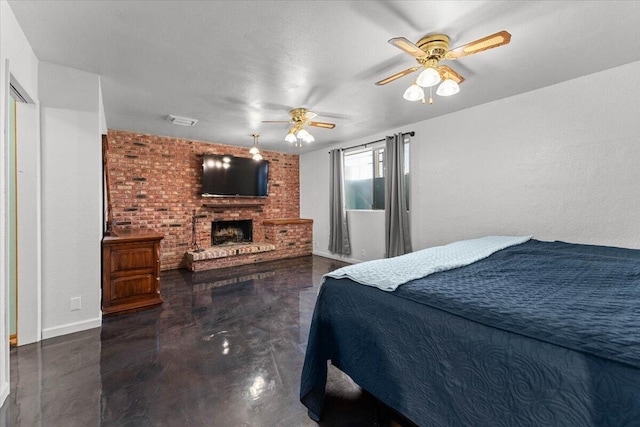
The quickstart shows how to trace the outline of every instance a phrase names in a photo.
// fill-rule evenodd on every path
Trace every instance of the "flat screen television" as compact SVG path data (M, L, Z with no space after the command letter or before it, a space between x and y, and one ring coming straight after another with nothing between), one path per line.
M265 160L256 161L250 158L237 157L228 155L216 155L204 154L202 168L202 195L208 197L222 196L227 197L268 197L268 179L269 163Z

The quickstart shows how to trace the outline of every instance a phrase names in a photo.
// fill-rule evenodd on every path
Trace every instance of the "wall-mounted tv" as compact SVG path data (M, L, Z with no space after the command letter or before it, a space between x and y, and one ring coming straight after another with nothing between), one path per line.
M269 163L265 160L256 161L250 158L237 157L228 155L216 155L204 154L202 168L202 195L208 197L220 196L227 197L268 197L268 181Z

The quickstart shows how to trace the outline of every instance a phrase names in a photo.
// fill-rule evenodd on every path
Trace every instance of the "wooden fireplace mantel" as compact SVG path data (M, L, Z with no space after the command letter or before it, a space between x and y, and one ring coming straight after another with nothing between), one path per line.
M211 208L218 209L222 208L226 209L241 208L262 208L265 203L260 201L258 202L232 203L203 203L202 206L204 208Z
M313 219L293 218L280 218L278 219L267 219L263 220L263 224L268 226L273 225L279 225L300 224L313 223Z

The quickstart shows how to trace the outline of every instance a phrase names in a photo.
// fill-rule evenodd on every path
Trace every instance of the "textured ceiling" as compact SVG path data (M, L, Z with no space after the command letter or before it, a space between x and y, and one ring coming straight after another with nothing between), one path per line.
M38 59L100 74L108 127L250 147L254 131L260 134L260 145L266 149L290 152L306 152L481 104L631 62L640 60L640 2L634 1L268 1L8 1ZM512 33L511 44L454 61L443 61L466 78L458 95L448 98L434 97L434 105L406 102L401 96L415 76L408 76L379 88L374 82L416 64L413 58L387 43L388 38L403 36L415 42L426 34L443 33L450 37L452 48L502 30ZM287 124L262 124L261 120L288 120L288 110L303 106L319 114L315 120L337 123L334 130L310 128L317 141L298 149L283 141L288 128ZM198 118L197 126L187 128L169 124L165 119L168 114ZM594 86L594 96L601 96Z

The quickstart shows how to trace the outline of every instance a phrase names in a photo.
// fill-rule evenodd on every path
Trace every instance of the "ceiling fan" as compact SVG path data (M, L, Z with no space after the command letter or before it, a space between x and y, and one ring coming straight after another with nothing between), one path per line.
M284 141L298 144L301 141L310 143L316 139L305 129L305 126L310 126L331 129L335 128L335 124L326 122L310 121L317 116L317 114L304 108L296 108L289 111L291 118L289 121L262 121L262 123L289 123L293 125L286 136Z
M464 78L448 66L438 64L443 60L453 60L490 49L508 44L512 35L506 31L501 31L494 34L487 36L453 49L449 50L449 37L443 34L438 34L425 36L415 44L403 37L392 38L388 42L396 47L413 56L420 65L409 68L378 81L375 85L384 85L419 70L423 69L414 82L405 92L403 97L411 102L421 100L425 103L424 87L431 88L443 80L436 92L439 96L450 96L459 92L459 84L463 82ZM433 103L430 95L429 104Z

